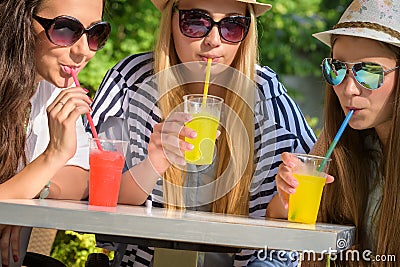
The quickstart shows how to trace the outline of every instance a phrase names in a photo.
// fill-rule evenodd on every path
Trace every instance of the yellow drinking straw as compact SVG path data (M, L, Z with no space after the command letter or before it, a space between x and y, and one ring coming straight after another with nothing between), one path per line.
M207 60L206 74L204 86L203 95L202 107L205 108L206 104L206 100L207 100L209 84L210 76L211 66L212 60L213 59L209 58Z

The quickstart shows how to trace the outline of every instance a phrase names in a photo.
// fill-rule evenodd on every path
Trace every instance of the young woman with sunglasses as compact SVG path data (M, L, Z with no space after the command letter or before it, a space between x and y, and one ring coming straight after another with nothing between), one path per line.
M111 130L129 138L131 151L127 158L127 168L123 174L119 202L137 205L143 204L149 195L155 207L185 208L214 212L249 216L255 218L264 218L266 208L275 191L274 177L280 160L277 156L282 152L308 152L314 143L315 138L298 107L287 94L286 90L270 68L258 66L256 17L268 10L271 6L250 0L179 1L153 0L154 5L162 12L159 35L155 52L128 56L108 72L94 100L92 116L100 134ZM203 93L204 69L208 58L212 59L212 71L219 66L230 66L236 73L224 82L228 84L242 74L251 83L251 87L241 80L232 91L216 84L214 79L222 77L226 72L222 71L217 75L213 72L208 94L222 97L225 104L232 109L242 123L245 133L228 130L236 128L228 123L217 140L217 158L207 169L188 164L183 169L176 166L184 164L183 151L190 150L190 144L183 141L184 137L193 138L196 133L183 125L191 118L173 110L182 103L182 96L189 93ZM228 190L220 197L212 199L212 189L202 191L201 196L210 200L187 207L187 197L182 186L188 186L183 180L199 179L201 185L209 185L222 177L225 170L231 184L242 173L232 190ZM244 266L258 254L253 251L244 251L236 255L206 253L205 266L233 266ZM123 262L133 262L149 266L153 255L152 249L129 245L123 258ZM169 88L162 86L180 75L188 78L200 72L199 82L182 84L163 94ZM270 113L257 113L257 109L270 109ZM188 71L191 67L202 66L199 71ZM178 69L178 75L168 71ZM158 83L158 89L152 85L152 81ZM228 134L233 145L228 145ZM216 185L215 190L221 189Z
M109 23L101 22L103 11L104 1L100 0L85 1L75 0L60 1L56 0L9 0L0 2L0 41L0 115L0 199L46 197L50 198L79 199L86 198L88 191L88 138L83 126L81 115L91 110L90 106L91 100L87 95L87 90L74 86L71 71L79 72L105 43L110 29ZM21 263L23 255L19 255L18 243L19 227L3 226L1 237L1 254L3 267L17 262ZM11 241L13 259L8 259L8 247Z
M357 226L355 246L350 248L359 250L359 255L368 255L358 261L348 260L337 264L348 266L352 265L356 266L369 265L373 259L383 256L391 262L375 262L376 266L394 266L393 255L397 260L400 256L400 210L397 205L399 201L400 167L399 157L400 145L400 86L399 77L400 55L400 6L399 1L372 0L361 4L357 0L352 3L332 30L313 35L331 48L331 57L322 61L322 72L327 83L325 107L325 122L324 129L314 148L314 154L324 155L346 115L351 110L355 111L345 131L333 152L329 172L336 180L325 187L321 204L318 221L339 224L348 224ZM296 163L289 154L282 154L283 164L280 166L276 181L281 200L286 207L289 194L295 191L297 182L290 172ZM270 216L277 217L287 216L287 210L276 209L280 203L279 199L274 199L268 210ZM334 179L330 177L330 182Z

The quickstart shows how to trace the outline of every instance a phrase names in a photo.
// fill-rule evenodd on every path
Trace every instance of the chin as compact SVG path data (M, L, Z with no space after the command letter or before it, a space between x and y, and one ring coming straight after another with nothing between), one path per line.
M59 79L49 80L48 81L56 86L56 87L61 88L65 88L69 87L73 84L73 80L72 79L64 78L57 78Z
M349 125L352 129L357 130L365 130L373 127L370 127L370 125L368 125L361 123L362 124L358 123L350 123Z

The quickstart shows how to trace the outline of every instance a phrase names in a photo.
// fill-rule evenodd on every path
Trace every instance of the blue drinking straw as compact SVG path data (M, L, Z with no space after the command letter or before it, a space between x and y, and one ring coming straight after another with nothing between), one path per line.
M354 110L350 110L344 120L336 135L327 152L324 159L323 160L318 169L319 172L321 172L331 155L333 151L333 150L338 142L346 127L354 112Z

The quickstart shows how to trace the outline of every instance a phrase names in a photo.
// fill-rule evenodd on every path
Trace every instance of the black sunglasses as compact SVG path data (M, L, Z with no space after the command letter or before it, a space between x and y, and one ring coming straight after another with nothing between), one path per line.
M362 86L367 89L371 90L375 90L381 87L384 81L384 76L400 67L398 66L390 69L384 70L381 64L370 62L344 62L330 58L325 58L322 62L321 66L324 78L330 84L336 86L343 82L350 68L352 72L356 81ZM347 67L347 65L352 65L352 68Z
M180 30L182 34L190 38L201 38L207 36L215 25L219 26L218 27L219 33L222 38L227 42L236 43L240 42L244 40L248 32L251 20L250 17L244 16L229 16L224 18L217 22L212 19L208 14L203 12L204 11L194 9L190 10L181 10L176 7L175 8L179 13L179 24Z
M58 16L53 19L49 19L41 17L37 15L33 15L33 18L43 27L48 38L53 44L64 47L72 45L80 39L82 35L86 33L89 47L93 51L97 51L102 48L105 44L108 38L111 28L110 24L104 21L95 23L86 29L84 27L80 21L73 17L67 16Z

